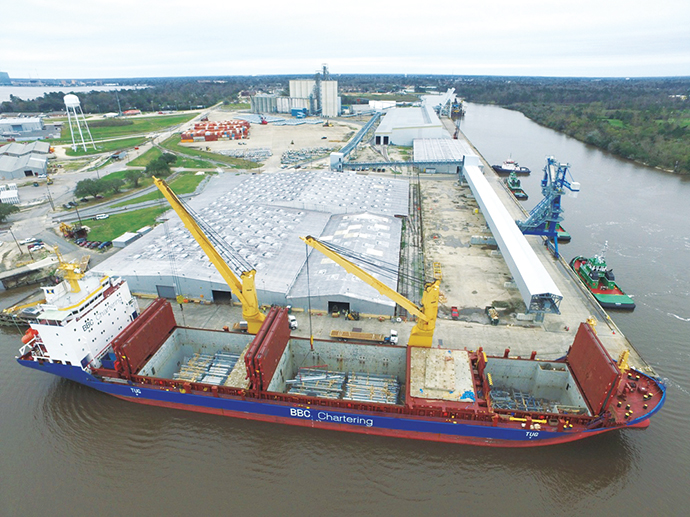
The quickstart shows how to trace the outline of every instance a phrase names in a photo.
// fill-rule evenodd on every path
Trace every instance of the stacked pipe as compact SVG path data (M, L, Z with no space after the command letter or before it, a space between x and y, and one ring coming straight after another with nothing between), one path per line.
M288 393L293 394L335 399L341 398L346 377L345 373L311 368L301 367L294 379L285 381L288 385Z
M213 356L205 354L195 354L189 358L185 357L185 362L178 373L173 374L173 379L216 385L220 385L225 381L239 359L239 354L235 354L225 351L218 351Z
M492 388L490 394L492 405L495 409L501 409L525 411L536 411L538 412L551 410L551 403L543 399L538 399L529 393L525 393L511 388L510 391Z
M363 402L370 402L390 404L397 404L400 392L400 384L395 376L389 375L378 375L363 373L351 372L348 378L345 391L344 399Z

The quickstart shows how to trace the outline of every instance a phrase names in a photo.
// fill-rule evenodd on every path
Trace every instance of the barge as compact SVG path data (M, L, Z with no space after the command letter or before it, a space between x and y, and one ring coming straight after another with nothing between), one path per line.
M616 430L644 428L665 402L665 386L659 379L629 367L624 353L618 360L611 358L589 323L581 324L565 358L542 362L533 352L529 358L487 355L478 342L476 350L317 340L291 336L287 308L271 307L256 334L178 326L169 301L157 298L141 313L124 279L88 276L45 289L46 303L38 307L17 358L20 365L71 380L119 398L137 403L297 426L443 442L508 447L525 447L570 442Z

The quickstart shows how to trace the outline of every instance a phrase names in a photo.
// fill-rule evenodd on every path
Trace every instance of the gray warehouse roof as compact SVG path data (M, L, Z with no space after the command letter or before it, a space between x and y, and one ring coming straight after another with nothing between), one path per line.
M14 142L0 147L0 155L5 155L18 157L32 153L44 154L48 154L50 150L50 145L46 142L32 142L28 144L23 144Z
M47 159L45 155L37 154L30 154L17 157L6 155L0 155L0 174L4 179L8 179L25 177L24 171L30 169L35 173L47 172Z
M444 161L453 160L462 161L465 156L474 153L466 141L454 139L433 139L423 138L413 140L413 151L414 161L425 162Z
M408 128L436 127L442 125L440 120L431 107L421 106L423 107L395 108L388 111L376 131L376 133L389 133L395 129Z
M397 268L400 246L401 219L393 217L364 213L332 217L319 239L328 243L336 244L362 255L379 264L394 264ZM319 252L310 248L309 267L309 280L305 267L290 293L289 298L295 300L307 297L333 299L338 296L342 298L348 298L367 304L375 304L389 307L391 311L395 308L395 303L358 278L346 271L339 265ZM364 268L392 289L397 289L397 276L385 276ZM357 308L371 306L360 303Z
M407 213L408 185L406 181L327 171L312 171L300 170L257 175L224 174L210 179L203 192L188 203L233 249L256 268L256 286L260 301L285 299L305 264L305 245L298 237L306 235L321 236L332 215L367 211L399 224L389 232L389 242L382 243L386 238L381 235L376 245L381 248L399 246L400 224L393 216ZM96 271L122 276L130 282L133 291L142 290L146 282L144 277L155 278L172 277L173 268L176 277L217 285L216 289L226 284L183 225L175 213L167 212L168 221L96 267Z

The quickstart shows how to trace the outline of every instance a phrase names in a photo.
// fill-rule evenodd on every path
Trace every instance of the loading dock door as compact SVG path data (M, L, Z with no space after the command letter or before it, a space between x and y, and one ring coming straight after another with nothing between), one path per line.
M350 311L350 304L347 302L336 302L328 301L328 308L329 314L336 313L342 313L343 311L348 312Z
M159 298L175 299L176 297L175 290L174 286L168 286L156 285L157 293Z
M216 290L212 290L212 295L214 303L228 304L232 304L232 293L229 291Z

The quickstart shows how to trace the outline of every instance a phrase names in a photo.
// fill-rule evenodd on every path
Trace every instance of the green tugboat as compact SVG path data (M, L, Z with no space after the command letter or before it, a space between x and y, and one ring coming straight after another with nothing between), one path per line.
M612 269L608 268L604 257L607 247L607 242L601 255L596 255L592 258L587 258L580 256L573 258L570 265L603 308L611 309L628 310L632 311L635 307L634 301L619 288L615 281L615 277Z
M504 182L508 188L518 200L523 201L528 199L528 195L521 187L521 181L513 170L508 178L504 180Z

